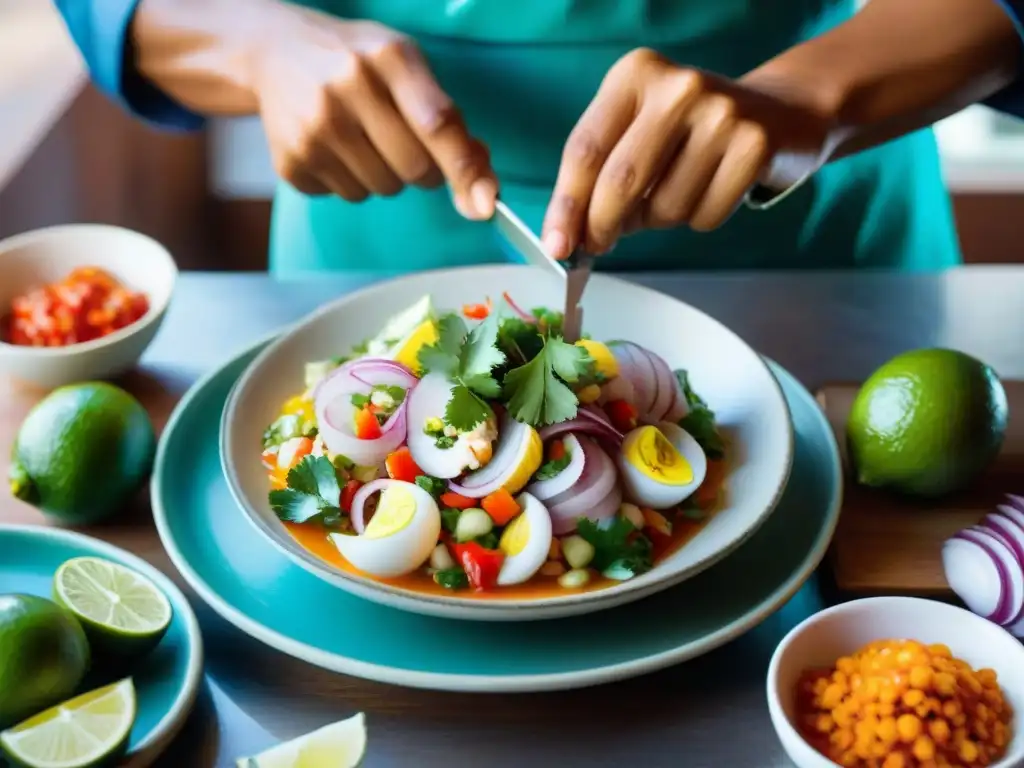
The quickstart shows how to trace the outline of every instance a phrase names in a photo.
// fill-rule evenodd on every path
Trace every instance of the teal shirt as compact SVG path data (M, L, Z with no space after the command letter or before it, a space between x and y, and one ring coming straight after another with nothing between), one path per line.
M374 19L413 36L422 47L438 79L460 107L472 132L489 145L504 199L539 231L567 136L613 62L635 47L651 46L679 63L737 77L782 51L843 21L855 11L852 0L777 2L767 0L473 0L321 0L303 3L340 17ZM846 268L862 267L932 270L954 266L960 259L949 197L943 183L934 135L927 129L824 167L810 182L769 211L739 210L723 227L709 234L682 228L639 233L625 239L598 264L606 270ZM376 198L354 205L334 197L310 198L281 183L275 198L271 236L270 269L281 275L323 270L362 270L393 273L504 260L489 226L458 217L445 190L409 189L393 199ZM154 121L189 127L197 118L184 112L144 82L132 82L130 71L119 91L128 104ZM94 0L94 5L125 3L131 0Z

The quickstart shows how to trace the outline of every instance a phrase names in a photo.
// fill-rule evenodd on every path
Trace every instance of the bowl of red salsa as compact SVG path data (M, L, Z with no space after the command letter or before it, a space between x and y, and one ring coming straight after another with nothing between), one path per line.
M134 367L160 327L174 288L178 270L169 252L155 240L136 232L114 226L86 224L54 227L25 233L0 242L0 374L43 387L54 387L78 381L112 378Z

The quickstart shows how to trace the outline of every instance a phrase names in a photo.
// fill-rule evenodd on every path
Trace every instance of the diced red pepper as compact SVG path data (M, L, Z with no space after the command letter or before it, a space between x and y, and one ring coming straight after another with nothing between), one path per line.
M353 479L346 482L341 492L340 499L340 507L344 513L350 513L352 508L353 501L356 494L363 485L363 483Z
M491 309L490 299L486 304L468 304L463 306L463 313L466 318L476 320L481 320L485 319L489 316Z
M355 413L354 420L354 427L355 437L359 439L370 440L380 438L382 433L381 427L373 410L369 406L358 409Z
M558 439L553 441L552 441L548 449L548 459L551 461L557 461L561 459L565 456L566 452L565 446L563 440Z
M620 431L627 432L635 428L637 424L638 414L637 410L632 404L625 400L617 399L607 403L605 409L607 414L613 425Z
M390 478L411 483L415 482L416 478L424 473L415 462L412 457L408 447L403 446L392 453L386 458L385 465Z
M450 491L444 493L439 497L442 505L447 508L458 509L466 509L478 506L478 500Z
M277 469L277 451L272 449L266 450L261 454L261 462L264 467L269 470L273 470Z
M484 591L492 589L497 586L497 578L504 560L504 555L498 550L488 550L475 541L463 543L456 543L450 545L456 560L463 568L467 575L470 585L477 591Z

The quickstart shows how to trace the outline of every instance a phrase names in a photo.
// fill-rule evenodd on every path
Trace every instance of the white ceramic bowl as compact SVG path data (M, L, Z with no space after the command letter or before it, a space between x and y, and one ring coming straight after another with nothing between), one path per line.
M841 656L854 652L871 641L886 639L914 639L926 644L939 643L947 645L953 653L976 669L990 668L995 670L1005 696L1017 714L1013 723L1013 736L1005 758L990 768L1009 768L1024 765L1024 735L1020 731L1024 724L1020 715L1024 710L1024 645L998 626L961 608L933 600L904 597L878 597L847 602L815 614L791 630L776 649L769 666L767 682L767 695L771 720L786 752L799 768L836 768L836 764L824 757L803 739L794 724L795 694L801 672L809 668L830 666Z
M271 542L303 568L341 588L371 600L407 610L452 618L491 620L519 620L549 618L585 613L629 602L683 581L712 565L745 541L772 512L786 483L792 463L793 437L789 411L780 387L761 357L726 327L696 309L657 292L600 274L589 283L584 302L586 331L598 340L629 339L663 356L672 367L688 369L694 389L707 400L731 443L725 507L686 545L645 574L605 589L530 600L502 598L500 589L483 599L457 595L434 597L342 571L313 556L295 542L267 504L268 481L259 459L262 432L277 416L285 399L302 391L304 363L345 353L362 340L377 334L389 316L430 293L438 310L450 310L507 291L520 306L559 306L564 296L562 282L530 267L490 266L421 273L371 287L325 306L275 340L251 363L228 399L221 422L222 459L229 486L246 515Z
M114 226L82 224L47 228L18 235L0 242L0 316L7 313L14 298L31 288L63 279L76 267L93 266L105 269L131 289L145 293L149 300L149 311L137 322L104 338L64 347L46 348L23 347L0 342L0 373L47 388L80 381L111 378L126 371L135 365L159 329L173 292L177 276L177 268L169 252L156 241L140 233Z

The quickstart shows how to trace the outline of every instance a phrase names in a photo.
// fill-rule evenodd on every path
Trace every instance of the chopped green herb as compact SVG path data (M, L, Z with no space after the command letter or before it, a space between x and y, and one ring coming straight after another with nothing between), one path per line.
M455 590L464 589L469 587L469 581L467 576L463 569L458 567L436 571L433 576L434 581L440 586L446 589Z
M498 534L492 530L486 534L476 537L474 540L484 548L490 550L497 550L499 547L499 542L500 540Z
M442 527L450 533L454 533L455 532L458 520L461 514L461 510L453 508L442 508L440 511Z
M553 478L567 468L571 460L571 455L567 452L558 459L550 460L543 464L534 476L534 479L539 481Z
M289 471L286 481L287 488L271 490L268 497L272 508L282 522L305 523L317 520L327 525L337 525L340 521L340 487L334 464L325 457L307 455Z
M352 406L360 410L370 404L370 396L358 393L351 394L351 402Z
M724 442L717 428L714 412L708 407L706 403L690 386L687 371L680 369L675 374L689 406L689 413L679 421L679 425L692 436L711 459L723 459L725 447Z
M435 446L439 449L450 449L456 444L456 438L441 434L435 438Z
M303 423L298 415L291 414L280 417L267 427L262 436L262 443L264 450L282 444L291 438L303 436Z
M426 475L420 475L415 478L415 483L433 497L437 498L447 490L448 483L446 480Z
M577 523L577 534L594 546L595 553L590 567L602 571L614 565L619 569L638 575L650 570L653 564L652 551L652 544L646 536L637 533L633 524L623 517L615 516L607 527L601 526L586 518L580 518Z
M575 383L593 369L593 360L583 347L569 344L556 336L546 340L540 353L527 363L508 372L504 377L505 393L508 398L508 408L514 419L533 426L538 427L570 420L577 415L578 399L566 383Z
M337 470L344 472L349 472L355 467L355 463L348 458L340 454L336 454L332 459L332 463Z

